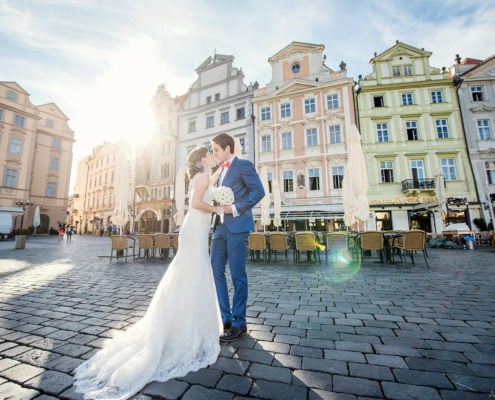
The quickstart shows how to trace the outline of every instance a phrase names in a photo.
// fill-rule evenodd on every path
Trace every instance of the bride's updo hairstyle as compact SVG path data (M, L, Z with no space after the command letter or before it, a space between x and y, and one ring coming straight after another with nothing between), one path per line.
M192 179L196 174L204 171L203 165L201 161L206 156L208 152L208 148L203 146L204 147L199 147L192 150L189 154L187 158L188 166L188 171L189 179Z

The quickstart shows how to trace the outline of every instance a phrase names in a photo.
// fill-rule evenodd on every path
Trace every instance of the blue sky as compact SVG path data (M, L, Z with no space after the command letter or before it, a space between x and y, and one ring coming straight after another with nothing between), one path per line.
M346 62L349 76L365 75L371 72L369 61L375 52L382 53L398 40L433 53L430 62L434 67L451 66L455 55L483 59L495 53L495 2L491 0L448 0L438 1L408 0L323 0L319 1L273 0L247 0L235 2L224 0L0 0L0 81L15 81L31 94L31 100L35 105L54 101L70 119L70 126L75 132L74 169L78 161L104 140L108 141L141 139L152 131L149 105L158 85L165 84L172 96L184 94L196 78L195 69L214 52L235 55L234 65L243 69L246 83L257 81L263 86L271 80L271 71L267 59L294 40L325 45L326 65L336 70L342 60Z

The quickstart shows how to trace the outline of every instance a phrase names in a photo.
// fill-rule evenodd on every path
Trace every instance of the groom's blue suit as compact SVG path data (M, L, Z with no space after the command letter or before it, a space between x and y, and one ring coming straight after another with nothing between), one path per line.
M247 252L247 241L249 232L254 230L254 223L251 209L264 197L265 193L262 184L253 164L249 161L235 157L227 170L223 179L222 186L231 187L235 197L234 204L239 215L235 217L231 214L225 214L223 223L217 224L212 238L210 254L222 319L224 323L231 322L233 327L246 327L246 309L248 293L248 287L246 269L245 265ZM225 273L227 261L229 266L234 289L232 309L230 305L228 289Z

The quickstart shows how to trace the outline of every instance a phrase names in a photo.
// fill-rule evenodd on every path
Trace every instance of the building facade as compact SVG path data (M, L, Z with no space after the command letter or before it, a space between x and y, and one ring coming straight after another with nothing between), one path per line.
M481 216L486 225L490 220L494 220L495 190L495 68L495 55L483 60L464 59L451 67L451 75L456 85L463 119L464 129L468 145L469 155L472 165L476 183L476 188L481 206Z
M429 63L430 52L397 41L395 45L370 60L374 71L361 79L355 87L359 124L368 173L369 185L368 195L371 211L368 229L422 229L428 232L441 232L446 224L453 222L465 222L469 224L480 211L462 124L461 115L455 87L446 70L432 67Z
M347 77L346 65L342 61L339 71L334 71L326 65L323 45L298 42L292 42L267 60L272 68L272 79L266 86L256 90L253 102L255 121L255 163L258 171L266 170L269 189L272 193L273 183L277 180L281 193L281 216L282 228L286 230L332 230L343 229L342 183L348 152L347 138L351 127L355 122L355 115L352 90L354 82L352 78ZM256 207L255 212L257 222L262 208ZM275 195L267 193L273 204ZM270 211L274 217L274 206ZM269 229L280 228L273 226Z
M72 160L72 148L74 141L74 133L68 125L68 118L53 102L36 106L31 103L29 93L15 82L0 82L0 161L1 182L0 191L0 205L5 206L19 205L25 209L24 215L16 219L15 229L25 229L32 226L35 207L40 206L41 225L37 229L37 233L47 233L51 227L56 228L58 221L65 222L67 217L68 197Z

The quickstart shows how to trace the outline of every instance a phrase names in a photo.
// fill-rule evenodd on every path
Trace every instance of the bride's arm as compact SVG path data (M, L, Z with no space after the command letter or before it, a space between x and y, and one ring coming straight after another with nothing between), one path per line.
M191 190L191 196L192 194L191 203L191 207L196 209L211 213L216 212L220 212L222 206L214 206L203 201L203 196L205 191L209 185L209 178L207 173L203 173L198 179L195 179L192 185Z

